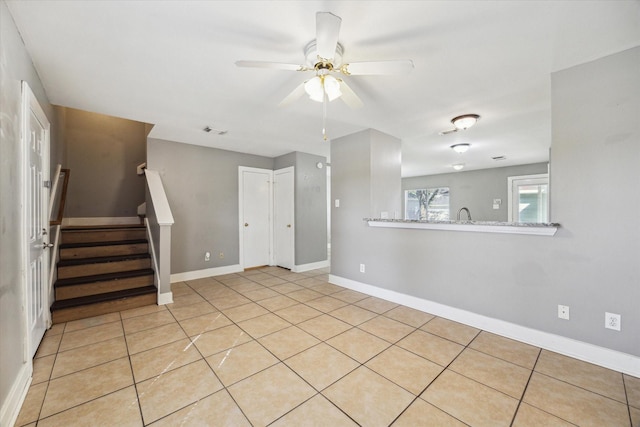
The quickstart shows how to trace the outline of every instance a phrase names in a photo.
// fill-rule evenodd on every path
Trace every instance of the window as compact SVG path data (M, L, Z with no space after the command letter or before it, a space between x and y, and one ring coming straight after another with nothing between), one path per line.
M405 191L405 219L437 221L444 221L449 220L449 187L436 188L408 190Z
M512 222L531 223L547 223L549 215L548 181L548 174L538 174L540 175L516 176L508 178L508 196L509 200L508 209L508 221Z

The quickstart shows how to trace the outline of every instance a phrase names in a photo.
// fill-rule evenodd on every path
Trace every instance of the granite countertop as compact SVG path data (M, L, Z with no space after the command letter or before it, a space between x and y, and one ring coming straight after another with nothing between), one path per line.
M560 227L560 224L556 223L520 223L512 222L490 221L463 220L457 221L453 220L445 221L440 221L418 220L370 218L364 218L364 221L387 222L391 223L424 224L460 225L492 226L524 227Z

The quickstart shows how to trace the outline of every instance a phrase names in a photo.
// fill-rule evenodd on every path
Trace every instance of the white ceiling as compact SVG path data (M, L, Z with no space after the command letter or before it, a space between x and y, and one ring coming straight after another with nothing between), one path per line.
M297 150L329 157L329 143L322 140L322 105L304 97L286 108L277 104L312 73L235 67L236 59L304 63L303 47L315 37L315 12L327 10L343 18L339 41L344 47L344 61L412 59L416 67L409 76L352 76L344 78L362 100L365 107L352 111L340 99L328 104L328 136L335 139L370 127L402 139L403 176L450 172L452 163L465 163L467 170L546 161L551 138L550 73L640 45L640 1L175 1L103 1L11 0L7 3L52 103L59 105L155 124L152 137L274 157ZM470 129L441 137L437 132L451 128L450 118L465 113L478 113L482 119ZM471 150L461 156L448 147L454 143L471 143ZM229 131L223 136L201 131L206 126ZM495 162L493 156L506 156L506 160Z

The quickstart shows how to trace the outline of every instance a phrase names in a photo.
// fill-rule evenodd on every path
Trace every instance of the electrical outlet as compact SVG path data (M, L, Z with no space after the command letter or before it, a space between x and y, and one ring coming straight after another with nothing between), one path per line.
M204 261L210 261L211 255L211 253L207 251L206 253L205 251Z
M224 252L220 252L219 255L219 259L224 259Z
M605 328L614 330L619 331L621 330L621 315L607 312L605 312Z
M568 320L570 319L570 315L569 306L562 305L558 305L558 318Z
M365 273L365 264L360 264L360 271L361 273Z

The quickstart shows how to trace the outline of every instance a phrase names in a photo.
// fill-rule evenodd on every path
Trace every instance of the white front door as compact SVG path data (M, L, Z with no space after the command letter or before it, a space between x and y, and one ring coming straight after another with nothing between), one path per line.
M271 230L272 170L240 167L240 188L241 192L240 203L240 229L242 246L241 251L241 264L243 268L249 268L269 265L271 260Z
M289 167L274 172L274 264L281 267L292 269L294 264L294 167Z
M24 202L24 239L26 243L26 273L25 311L27 318L28 352L29 359L33 357L48 326L50 316L47 284L49 259L49 251L45 250L49 242L48 237L49 224L48 213L49 191L45 184L49 179L49 137L50 125L44 113L26 82L23 82L23 111L22 142L24 149L24 188L23 192Z

